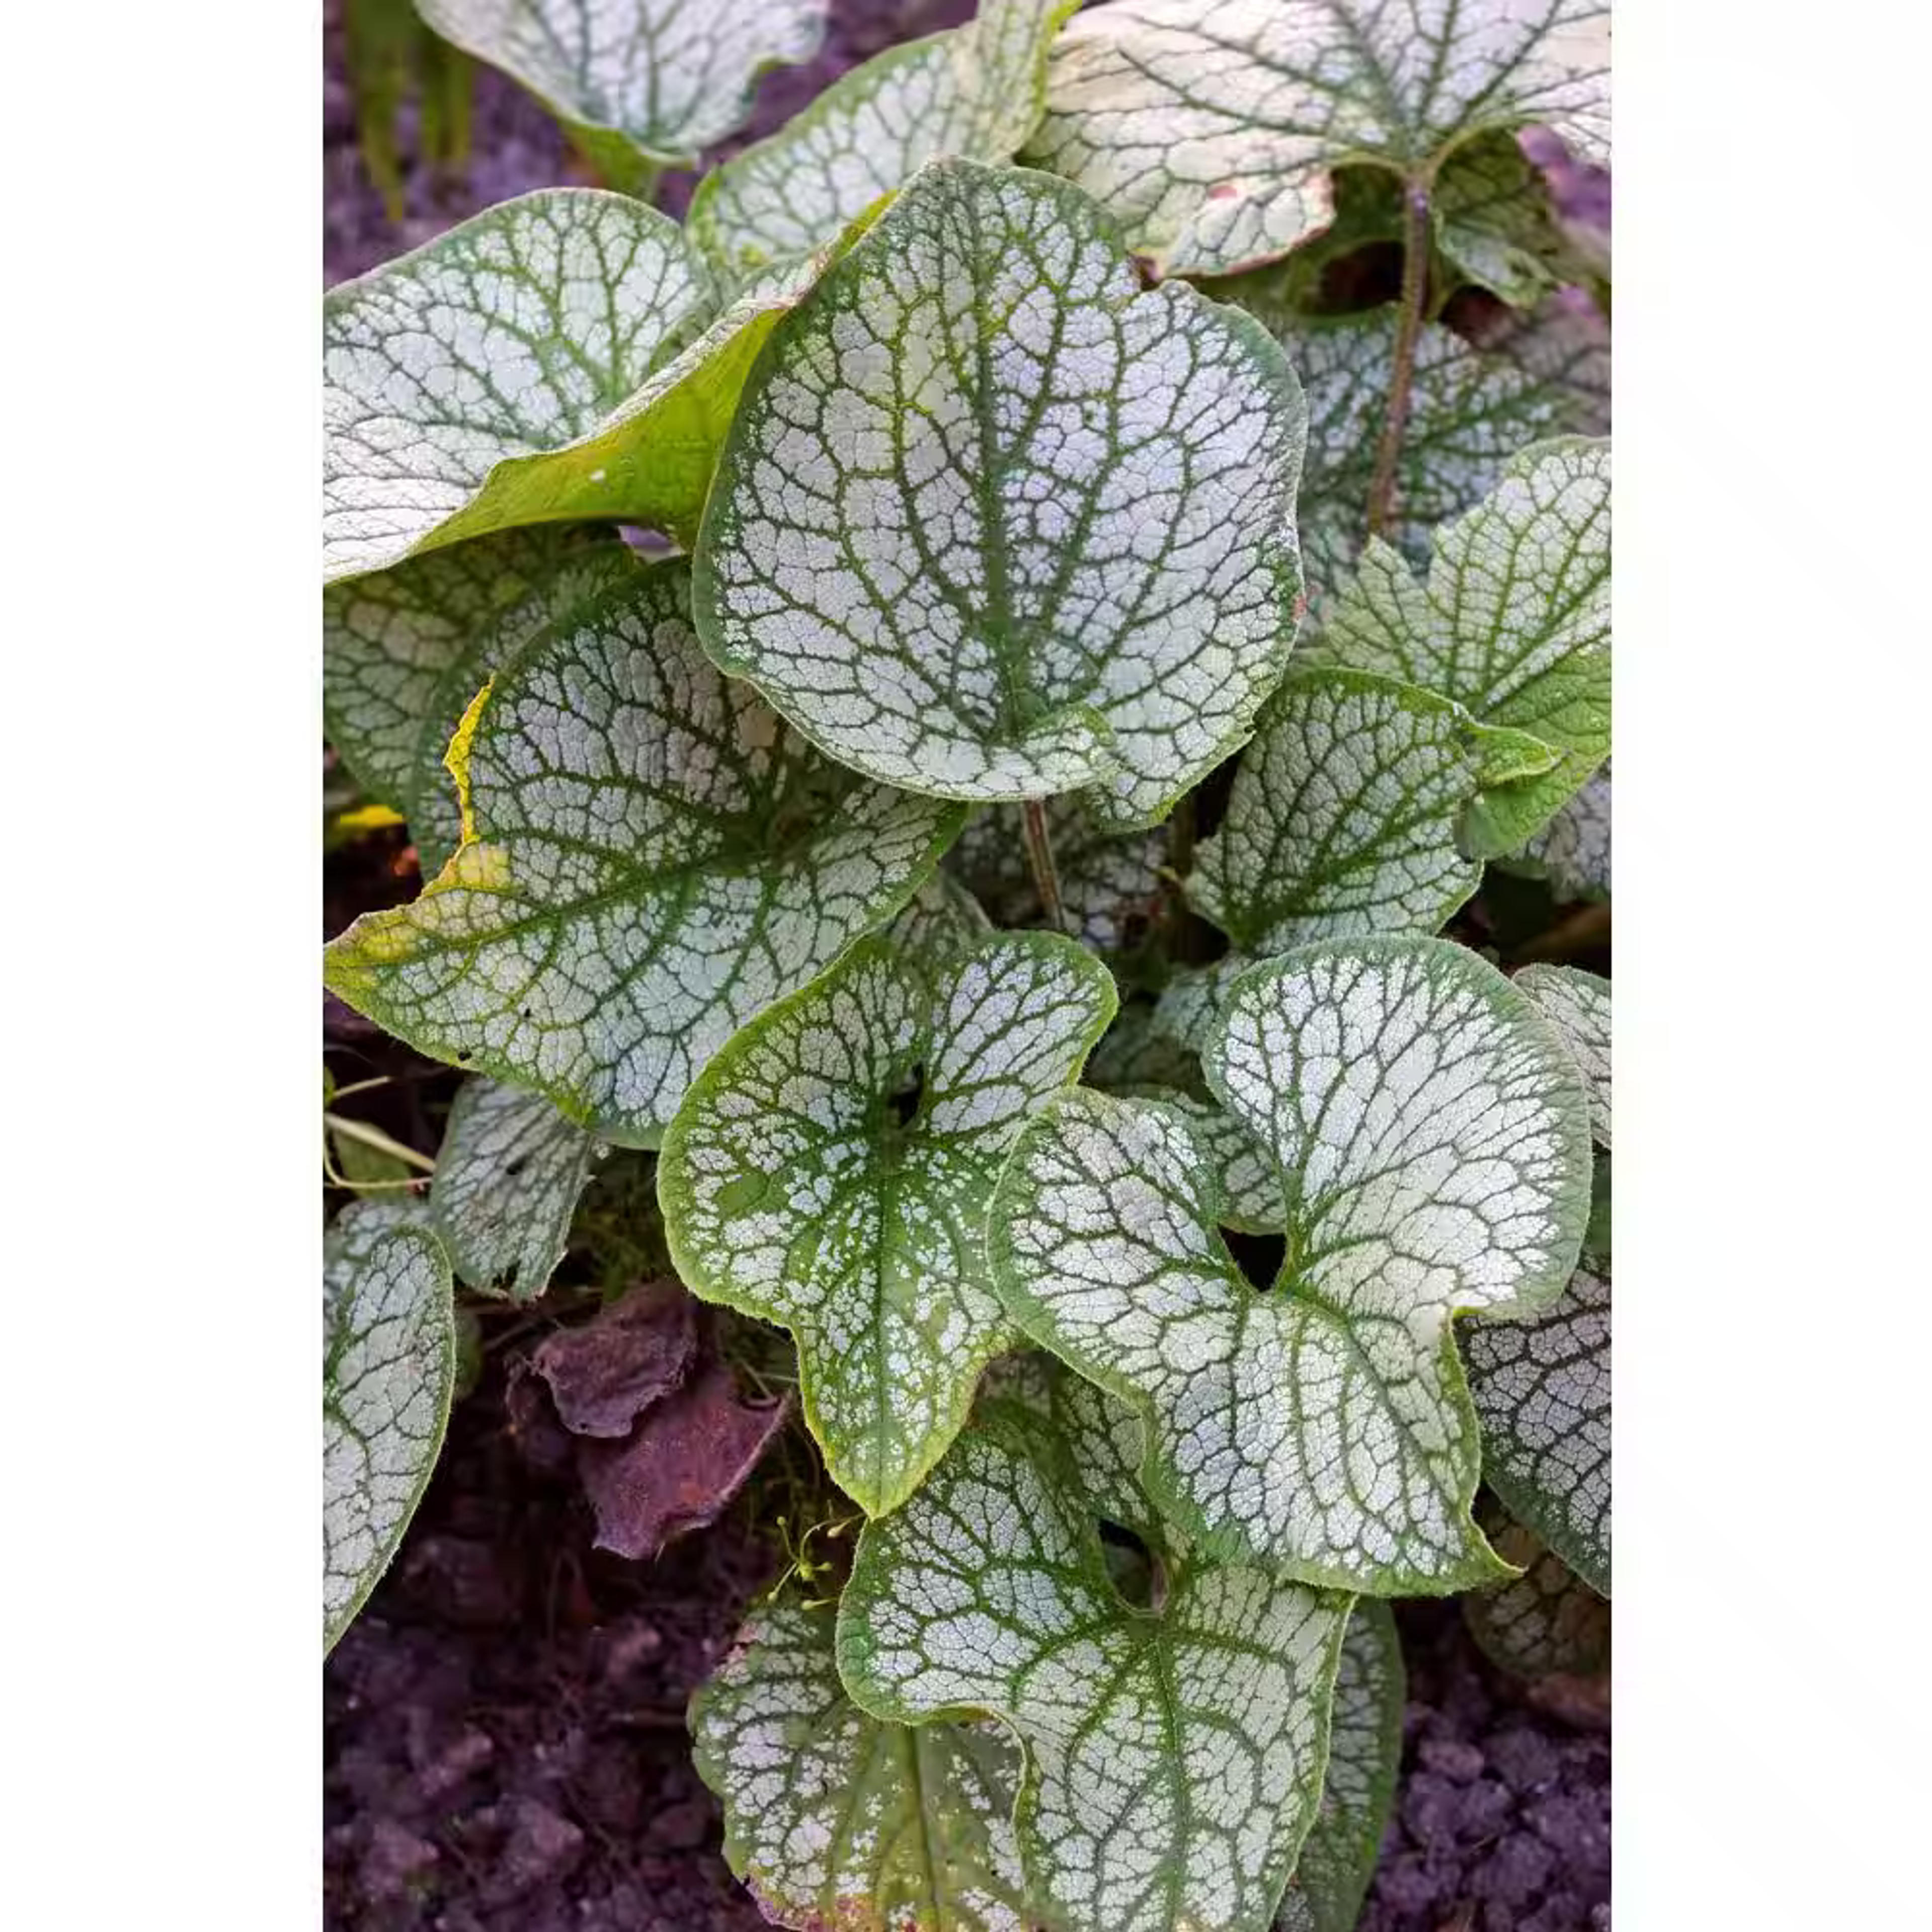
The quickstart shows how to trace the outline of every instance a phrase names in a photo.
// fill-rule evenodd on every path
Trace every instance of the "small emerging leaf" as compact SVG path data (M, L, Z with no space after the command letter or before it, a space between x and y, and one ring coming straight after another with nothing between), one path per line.
M430 1204L434 1222L459 1276L472 1289L524 1303L540 1297L567 1248L576 1205L604 1151L596 1138L568 1120L544 1095L482 1079L465 1082L452 1105L430 1190Z
M1522 994L1472 952L1436 940L1381 940L1306 947L1240 976L1203 1055L1209 1084L1229 1114L1270 1151L1285 1212L1286 1256L1272 1292L1256 1292L1216 1233L1221 1183L1214 1163L1180 1118L1166 1106L1075 1090L1049 1105L1016 1146L991 1218L990 1251L1003 1295L1026 1333L1139 1412L1150 1430L1145 1478L1166 1516L1208 1553L1372 1594L1446 1592L1494 1576L1496 1564L1468 1514L1478 1476L1478 1438L1450 1328L1457 1309L1540 1306L1557 1296L1575 1262L1589 1206L1590 1164L1585 1100L1574 1066Z
M1264 956L1315 940L1406 932L1435 933L1480 884L1482 866L1462 855L1458 836L1467 812L1489 785L1550 768L1557 754L1527 735L1480 724L1455 702L1376 675L1319 667L1291 676L1264 712L1256 737L1240 762L1221 827L1200 844L1186 888L1191 903L1246 952Z
M704 1070L667 1134L659 1168L660 1194L677 1270L698 1294L788 1328L797 1339L805 1414L835 1480L870 1514L884 1514L908 1496L962 1426L981 1368L1016 1341L984 1262L986 1214L1006 1152L1033 1105L1072 1080L1115 1009L1112 982L1099 962L1072 941L1045 934L1000 934L933 972L880 939L861 944L825 976L747 1026Z
M1610 8L1604 0L1424 0L1402 8L1364 0L1114 0L1075 16L1055 44L1048 66L1047 113L1026 157L1070 177L1102 202L1162 274L1226 274L1281 254L1326 226L1334 208L1330 171L1340 164L1376 165L1424 187L1456 150L1486 133L1538 123L1552 128L1583 159L1608 160Z
M796 256L821 245L935 157L961 156L988 163L1008 161L1036 127L1044 104L1045 63L1049 43L1078 0L981 0L976 18L954 29L892 46L840 76L776 133L727 160L701 181L691 203L687 229L694 242L732 276Z
M1276 1922L1276 1932L1354 1932L1379 1858L1384 1830L1394 1808L1402 1747L1406 1676L1394 1615L1385 1603L1361 1599L1352 1613L1342 1648L1332 1713L1329 1759L1320 1813L1310 1830Z
M1025 1744L1029 1763L1016 1814L1022 1855L1032 1888L1072 1932L1264 1932L1320 1798L1330 1704L1348 1601L1250 1569L1179 1568L1157 1611L1136 1610L1118 1594L1102 1552L1096 1510L1053 1426L1027 1406L986 1402L946 1457L901 1510L866 1528L839 1610L839 1672L856 1702L880 1718L915 1724L982 1711L1004 1719Z
M1280 350L1252 320L1176 285L1146 292L1087 199L1048 177L953 160L931 163L772 334L722 457L694 566L698 629L722 669L754 682L814 742L872 777L941 796L1014 800L1085 788L1095 817L1122 830L1156 822L1192 782L1244 740L1293 643L1300 578L1292 532L1306 415L1298 386Z
M333 1646L386 1569L429 1480L446 1427L455 1373L455 1339L450 1265L419 1202L362 1202L346 1208L328 1232L324 1257L323 1514L323 1605L325 1650Z
M849 1932L1021 1932L1036 1922L1026 1901L1012 1815L1021 1772L1021 1752L1004 1726L990 1720L908 1725L874 1719L850 1701L835 1667L833 1612L779 1603L754 1612L740 1631L730 1657L692 1700L691 1721L697 1770L724 1805L726 1860L776 1924Z
M1484 1433L1484 1479L1510 1510L1598 1594L1610 1595L1611 1570L1611 1286L1608 1274L1582 1267L1556 1304L1532 1317L1468 1322L1461 1334L1470 1390Z
M694 166L700 151L735 130L748 115L757 74L768 65L806 62L819 50L827 0L416 0L424 20L448 40L508 73L538 95L560 118L578 129L614 133L652 160L674 166Z
M364 916L326 950L324 977L340 997L424 1052L539 1090L600 1137L637 1145L655 1140L699 1070L742 1023L830 964L856 936L896 911L930 873L962 818L958 808L859 782L803 746L742 684L726 683L699 651L688 626L687 567L676 560L646 569L553 620L474 706L452 748L469 835L448 866L411 905Z
M1531 734L1562 754L1547 774L1490 790L1465 829L1465 844L1474 855L1489 858L1518 848L1577 791L1610 749L1610 444L1574 437L1532 447L1515 459L1490 496L1437 536L1426 589L1393 548L1376 539L1369 544L1355 582L1334 607L1324 630L1324 644L1344 662L1401 679L1457 701L1481 722Z

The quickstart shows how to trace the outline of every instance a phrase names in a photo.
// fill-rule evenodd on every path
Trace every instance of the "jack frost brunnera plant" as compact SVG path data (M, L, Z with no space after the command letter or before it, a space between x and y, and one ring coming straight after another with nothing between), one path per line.
M1559 958L1606 928L1611 734L1606 338L1559 218L1514 134L1540 124L1590 158L1608 152L1607 14L1588 0L986 0L974 21L877 56L701 181L683 228L632 194L558 188L505 203L330 295L325 304L324 696L329 738L369 803L406 821L424 883L330 940L327 985L461 1082L436 1156L364 1169L325 1254L325 1640L333 1643L382 1572L435 1465L472 1297L533 1301L610 1235L796 1358L798 1428L814 1449L820 1556L768 1594L691 1712L698 1766L724 1806L727 1855L777 1923L937 1932L1348 1932L1370 1880L1400 1754L1402 1666L1387 1598L1468 1592L1478 1638L1511 1668L1597 1667L1610 1592L1610 983ZM438 0L427 17L549 100L596 155L684 160L735 124L758 68L809 55L824 10L652 0ZM1522 965L1490 889L1503 871L1511 906L1540 905L1550 961ZM1399 286L1361 279L1390 241L1402 248Z

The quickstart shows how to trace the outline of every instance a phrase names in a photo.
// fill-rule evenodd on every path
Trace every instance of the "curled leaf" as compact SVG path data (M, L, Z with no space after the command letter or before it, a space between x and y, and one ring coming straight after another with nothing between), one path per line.
M713 1522L744 1484L790 1416L790 1400L755 1405L743 1399L728 1364L713 1360L675 1392L648 1408L626 1440L581 1439L578 1444L578 1470L597 1522L596 1546L633 1560L654 1557L674 1535Z
M627 197L585 189L550 189L486 210L423 247L331 290L324 299L324 580L388 567L416 550L536 518L497 514L488 504L503 462L554 454L590 434L703 326L713 303L710 272L670 218Z
M614 1438L627 1436L636 1419L682 1384L698 1350L694 1303L676 1280L661 1280L642 1285L598 1310L587 1322L558 1330L545 1337L530 1356L531 1369L547 1384L557 1416L567 1431L580 1436Z
M1008 160L1033 132L1044 105L1044 65L1048 44L1078 0L981 0L976 19L951 30L892 46L841 76L775 134L731 157L704 176L692 199L687 226L693 241L731 275L739 275L815 249L937 157L954 155L990 163Z
M508 73L538 95L562 119L581 130L616 134L650 160L676 166L694 166L700 152L738 128L749 112L757 74L770 64L809 61L822 39L827 0L416 0L424 19L446 40Z

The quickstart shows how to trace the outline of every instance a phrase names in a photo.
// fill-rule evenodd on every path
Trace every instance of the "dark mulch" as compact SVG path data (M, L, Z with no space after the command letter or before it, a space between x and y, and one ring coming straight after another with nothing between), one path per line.
M687 1700L727 1649L746 1602L776 1568L774 1546L752 1532L749 1502L650 1563L631 1563L593 1550L592 1519L572 1478L539 1475L518 1451L506 1423L500 1366L457 1409L440 1467L392 1568L326 1668L326 1915L331 1926L380 1932L737 1932L766 1922L722 1864L718 1809L692 1770L684 1721Z
M394 1567L325 1668L327 1922L352 1932L748 1932L766 1922L722 1864L718 1808L692 1772L683 1720L687 1697L728 1648L743 1608L776 1562L758 1526L756 1489L714 1526L640 1564L593 1550L592 1516L574 1483L532 1471L506 1429L500 1358L456 1412L443 1461ZM1542 1711L1474 1651L1453 1608L1415 1604L1400 1612L1412 1678L1402 1790L1362 1932L1594 1932L1609 1925L1609 1739ZM577 176L556 124L512 82L478 70L472 158L464 181L435 182L412 170L404 225L392 227L359 166L331 0L325 50L325 279L332 284L502 199ZM946 26L971 12L971 0L833 0L831 31L814 64L766 76L748 140L770 130L843 69L895 40ZM355 912L410 896L418 884L397 835L331 862L324 924L335 931ZM325 1022L340 1052L404 1076L385 1126L432 1146L419 1110L422 1087L442 1078L332 1000ZM1606 219L1607 183L1576 170L1553 171L1575 212ZM681 212L690 178L665 182L664 205Z

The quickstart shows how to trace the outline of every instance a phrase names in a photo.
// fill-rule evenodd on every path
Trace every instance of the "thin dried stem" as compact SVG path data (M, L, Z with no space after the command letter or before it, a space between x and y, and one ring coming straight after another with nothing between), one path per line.
M1066 931L1064 908L1046 820L1044 801L1030 798L1023 802L1023 814L1028 856L1037 896L1047 924L1054 932Z

